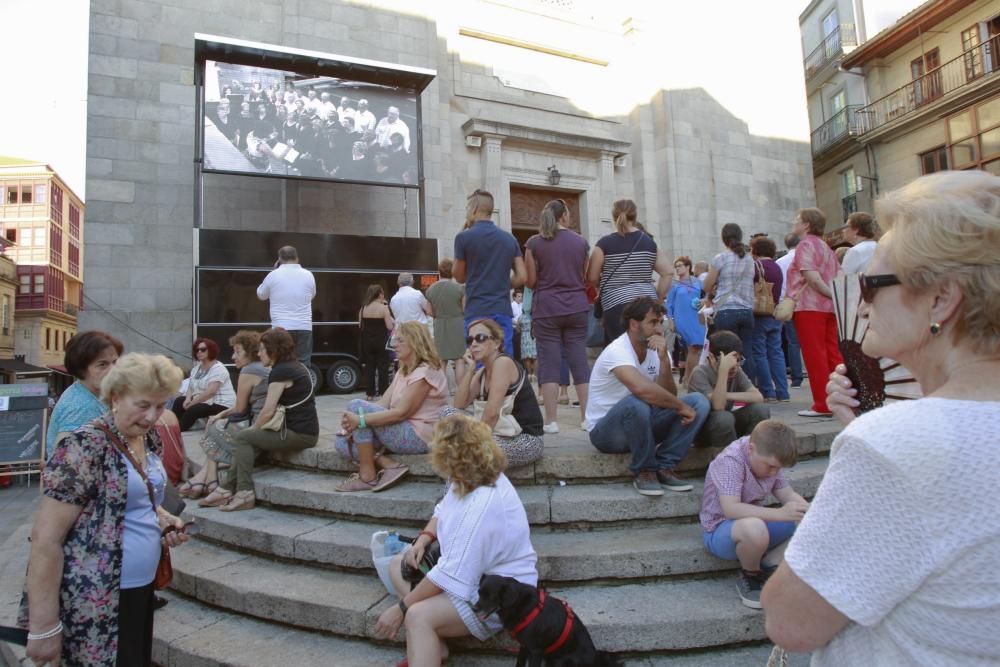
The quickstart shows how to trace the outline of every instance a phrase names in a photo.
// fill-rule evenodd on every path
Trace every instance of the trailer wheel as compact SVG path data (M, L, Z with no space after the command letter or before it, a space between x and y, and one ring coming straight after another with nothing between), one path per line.
M340 360L331 365L326 374L327 384L328 388L335 393L341 394L354 392L357 388L360 382L360 368L355 362L348 360Z
M307 368L311 376L311 379L314 385L314 393L318 393L323 387L324 381L322 370L316 365L311 362Z

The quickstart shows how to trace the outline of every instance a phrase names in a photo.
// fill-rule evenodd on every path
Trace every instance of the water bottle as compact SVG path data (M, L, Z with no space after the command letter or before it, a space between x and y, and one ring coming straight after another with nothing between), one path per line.
M402 551L406 547L395 532L390 532L383 543L385 556L392 556Z

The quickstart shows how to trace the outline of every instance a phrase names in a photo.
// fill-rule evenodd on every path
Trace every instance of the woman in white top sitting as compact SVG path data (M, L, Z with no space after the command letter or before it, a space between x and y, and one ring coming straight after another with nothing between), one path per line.
M435 428L431 448L431 462L436 472L450 482L446 495L436 507L434 514L411 548L394 558L389 568L400 600L380 615L375 634L386 638L394 636L405 621L407 644L407 659L409 667L439 667L449 652L444 639L471 635L484 641L504 628L495 614L483 620L473 610L481 577L486 574L511 577L524 584L537 586L536 554L530 541L528 520L521 500L503 471L507 463L487 424L456 414L442 419ZM440 541L440 558L419 584L412 588L402 577L403 561L415 569L430 545Z
M217 360L219 353L219 347L214 341L204 338L197 338L192 347L192 354L197 363L192 368L185 396L182 401L178 398L171 407L179 422L182 431L189 431L197 420L215 415L233 406L236 400L236 396L229 373L224 364Z
M875 203L878 221L887 229L862 280L860 316L869 318L862 349L868 356L894 358L913 373L926 397L891 404L855 418L856 393L841 364L826 384L830 409L847 425L834 442L829 467L812 504L786 550L785 561L765 586L762 597L768 634L779 645L793 651L812 651L812 665L1000 665L1000 578L1000 469L997 465L997 445L1000 441L1000 178L981 171L940 172L917 179Z

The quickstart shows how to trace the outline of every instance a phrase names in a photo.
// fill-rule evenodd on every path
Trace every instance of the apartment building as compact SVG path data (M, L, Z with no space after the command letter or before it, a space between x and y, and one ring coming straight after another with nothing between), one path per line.
M16 263L17 290L15 301L14 353L27 363L39 366L57 366L62 365L66 341L76 332L78 310L82 300L83 234L84 204L51 167L45 164L13 158L0 158L0 233L10 245L4 253Z

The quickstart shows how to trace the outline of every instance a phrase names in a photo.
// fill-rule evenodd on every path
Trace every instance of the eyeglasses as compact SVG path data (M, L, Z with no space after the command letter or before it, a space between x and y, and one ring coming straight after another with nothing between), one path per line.
M493 340L493 337L491 335L485 334L480 333L473 336L469 336L465 339L467 346L471 346L474 341L481 344L488 340Z
M900 279L894 274L883 274L871 275L859 274L859 280L861 297L864 302L870 304L872 303L875 295L875 291L881 288L893 286L902 284Z
M198 347L200 348L196 348L196 352L207 352L207 348L205 347Z

